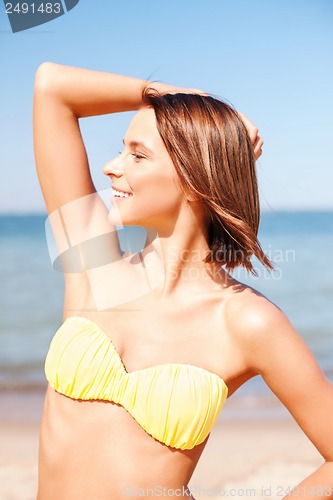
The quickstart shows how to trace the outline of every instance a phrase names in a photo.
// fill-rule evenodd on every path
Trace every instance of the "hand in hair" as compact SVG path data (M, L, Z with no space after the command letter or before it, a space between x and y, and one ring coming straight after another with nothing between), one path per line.
M247 116L240 112L238 112L239 115L244 123L252 142L254 149L254 153L257 160L262 154L262 147L264 142L258 132L258 128L251 122Z
M264 141L258 133L258 129L250 120L246 115L241 112L237 111L238 114L242 120L246 128L253 145L255 157L257 160L262 154L262 148ZM154 91L154 90L161 94L176 94L178 93L191 94L208 95L203 90L191 88L185 88L163 84L155 82L151 82L144 88L148 88Z

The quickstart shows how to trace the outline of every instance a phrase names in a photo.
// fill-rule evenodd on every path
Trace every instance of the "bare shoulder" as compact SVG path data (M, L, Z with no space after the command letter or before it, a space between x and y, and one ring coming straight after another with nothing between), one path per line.
M246 355L246 359L249 369L257 373L262 373L265 369L265 364L269 362L269 358L281 350L282 346L286 347L289 343L301 345L303 341L296 331L286 315L281 309L261 293L250 287L240 283L235 288L235 292L230 294L230 298L226 302L224 313L224 320L229 333L240 348Z
M235 291L230 296L226 302L225 309L225 319L230 330L240 338L244 337L244 341L248 337L259 340L263 335L266 339L273 326L282 321L288 321L286 316L280 308L258 291L246 285L240 283L234 287Z

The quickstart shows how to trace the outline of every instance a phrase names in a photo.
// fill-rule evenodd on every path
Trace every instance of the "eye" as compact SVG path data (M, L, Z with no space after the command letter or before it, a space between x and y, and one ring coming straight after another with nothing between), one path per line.
M134 160L139 161L146 158L144 157L146 156L141 155L143 154L137 153L131 153L131 155L136 159Z

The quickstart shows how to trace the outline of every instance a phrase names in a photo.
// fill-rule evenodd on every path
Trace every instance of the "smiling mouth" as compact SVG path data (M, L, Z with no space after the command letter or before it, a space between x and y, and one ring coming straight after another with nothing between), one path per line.
M118 198L128 198L134 195L132 194L134 193L130 193L121 191L114 189L112 189L113 195L113 197Z

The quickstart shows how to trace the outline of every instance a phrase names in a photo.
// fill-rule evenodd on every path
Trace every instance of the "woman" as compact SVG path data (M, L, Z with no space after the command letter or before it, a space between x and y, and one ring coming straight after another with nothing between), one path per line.
M250 258L253 254L267 267L271 267L258 242L259 207L254 158L260 156L262 141L254 126L224 103L197 91L144 82L133 78L47 63L38 68L35 83L34 118L35 155L39 177L65 275L64 322L52 340L45 367L48 384L40 435L38 500L103 500L149 496L174 496L192 498L187 486L225 400L250 378L259 374L285 405L322 455L325 463L301 484L304 497L311 486L318 488L316 499L321 495L319 486L326 486L325 498L333 498L333 389L304 343L281 311L262 295L232 278L228 271L240 265L254 272ZM138 109L124 138L124 150L117 158L104 166L104 173L112 181L113 195L109 214L95 191L78 122L79 118ZM120 248L115 226L142 226L148 229L143 251Z

